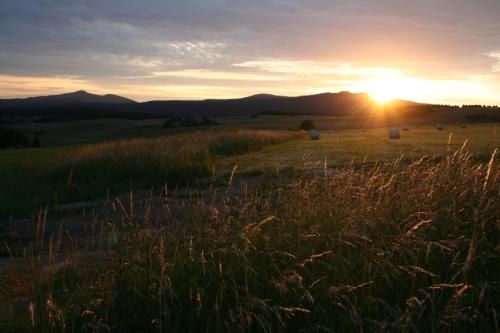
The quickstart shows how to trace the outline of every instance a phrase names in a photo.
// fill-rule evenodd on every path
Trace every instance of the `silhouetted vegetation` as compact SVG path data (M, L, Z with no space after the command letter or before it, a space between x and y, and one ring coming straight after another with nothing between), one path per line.
M178 123L174 120L172 119L168 119L164 122L163 127L163 128L167 129L171 129L176 128L178 127Z
M180 126L185 127L195 127L200 126L200 124L195 118L187 117L185 118L183 118L180 122Z
M483 122L496 122L500 121L500 115L495 116L493 115L482 114L478 114L476 115L467 115L464 117L468 120L467 121L474 123Z
M204 116L200 122L200 125L203 126L215 126L219 125L218 122L215 121L205 116Z
M30 146L29 140L21 133L15 130L7 128L0 127L0 148L12 148L25 147Z
M309 130L315 129L315 127L314 123L310 120L304 120L300 125L300 129L301 129L305 131L311 131Z
M184 118L174 117L167 119L164 123L163 128L170 129L178 127L204 127L215 126L219 124L215 121L205 116L199 121L195 118L189 117Z
M41 147L41 143L40 140L39 135L35 135L32 142L32 147L37 148Z

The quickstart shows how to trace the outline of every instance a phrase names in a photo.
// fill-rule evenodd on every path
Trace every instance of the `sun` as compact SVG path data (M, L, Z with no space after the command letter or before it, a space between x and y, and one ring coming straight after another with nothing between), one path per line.
M390 102L395 99L402 88L401 83L397 78L389 77L383 77L368 82L365 89L376 102L380 104L385 104Z
M385 104L390 102L395 99L394 95L392 93L389 89L382 87L369 91L370 96L378 103L381 104Z
M365 91L380 105L386 104L398 99L418 100L423 98L426 92L428 92L428 83L418 78L399 75L389 75L391 74L369 79L361 82L359 91Z

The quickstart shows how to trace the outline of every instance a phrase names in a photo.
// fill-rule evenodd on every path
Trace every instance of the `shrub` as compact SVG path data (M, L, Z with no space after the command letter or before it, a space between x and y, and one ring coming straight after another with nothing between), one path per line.
M184 127L193 127L200 126L200 124L196 119L189 117L185 118L183 118L180 123L181 126Z
M309 131L313 129L315 129L315 127L314 123L310 120L306 120L302 121L302 122L300 126L300 130L301 129L305 131Z
M25 147L30 146L30 143L28 139L21 133L15 130L7 128L0 127L0 148L21 147Z
M202 126L214 126L219 125L218 122L215 121L209 118L204 116L201 121L200 124Z
M163 128L168 129L172 129L178 127L178 126L175 120L171 119L168 119L164 122L163 127Z
M41 143L38 135L35 135L32 142L32 147L36 148L40 148L41 147Z

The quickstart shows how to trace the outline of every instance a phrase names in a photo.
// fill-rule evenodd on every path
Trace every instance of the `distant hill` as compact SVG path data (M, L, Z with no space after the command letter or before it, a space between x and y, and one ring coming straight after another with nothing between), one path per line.
M82 90L78 91L56 95L23 98L11 99L0 99L0 106L21 107L43 107L55 105L65 105L88 104L127 104L136 103L135 101L121 96L109 94L103 95L92 94Z
M167 117L191 117L206 116L243 115L256 113L350 115L362 114L379 107L368 94L344 92L336 93L325 93L305 96L291 97L261 94L235 99L223 99L163 101L152 101L140 103L117 95L95 95L81 90L76 92L58 95L34 97L21 99L8 99L0 100L0 117L34 117L42 121L65 121L100 118L113 118L136 119ZM405 107L417 105L417 103L406 101L394 101L393 107Z
M154 117L134 110L131 106L138 104L136 101L120 96L111 94L99 95L80 90L74 92L56 95L10 99L0 99L0 120L10 117L20 117L28 120L45 121L70 121L90 119L114 118L129 119L145 119Z
M247 97L241 98L244 100L260 100L273 99L286 98L290 98L285 96L280 96L269 94L256 94Z
M135 106L137 110L151 114L174 116L231 115L241 115L262 112L297 114L357 114L366 112L379 107L367 93L359 93L341 92L339 93L325 93L313 95L293 97L288 97L262 94L236 99L228 99L193 101L154 101L141 103ZM408 106L417 104L417 103L405 101L397 101L394 105L403 106Z

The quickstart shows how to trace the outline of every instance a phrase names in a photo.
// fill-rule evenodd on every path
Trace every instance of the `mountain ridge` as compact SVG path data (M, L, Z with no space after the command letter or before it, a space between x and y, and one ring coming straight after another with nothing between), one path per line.
M134 119L172 117L184 117L245 115L263 112L295 114L362 114L380 107L367 93L354 93L348 92L330 93L330 92L293 97L268 94L258 94L240 98L226 99L184 100L160 100L141 102L137 102L127 98L111 94L103 95L95 95L82 90L56 95L42 96L20 99L0 100L0 116L34 116L42 118L48 121L63 121L102 118L119 118ZM411 106L419 103L409 101L395 101L391 104L398 106Z
M72 92L52 95L37 96L22 98L4 99L0 99L0 104L10 104L15 106L21 104L29 105L30 104L67 104L90 103L117 104L137 103L136 101L118 95L110 94L101 95L90 93L84 90L80 90Z

